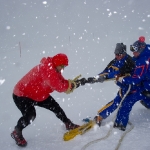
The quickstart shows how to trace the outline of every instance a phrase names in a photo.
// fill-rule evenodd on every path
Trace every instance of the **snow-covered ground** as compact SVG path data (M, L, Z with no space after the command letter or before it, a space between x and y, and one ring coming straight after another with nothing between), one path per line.
M142 35L146 37L146 42L150 44L150 15L149 0L145 0L141 1L137 0L115 0L111 1L105 0L49 0L45 1L41 0L1 0L0 9L0 136L1 134L0 143L1 150L14 150L23 149L16 145L10 134L21 114L15 105L12 98L12 90L17 81L35 65L39 63L40 59L47 56L52 56L60 52L68 54L69 60L69 66L64 71L63 76L67 79L72 79L81 73L83 78L93 76L102 71L105 67L114 57L114 48L117 42L122 42L126 44L129 52L129 46ZM72 140L67 142L63 141L63 135L66 131L64 126L61 121L57 119L53 113L41 108L37 107L37 116L34 122L22 132L28 143L26 150L47 150L51 149L60 150L81 150L89 142L105 137L108 132L112 127L116 111L102 123L102 127L99 128L96 126L84 135L79 135ZM115 97L118 89L112 80L108 82L86 85L78 88L72 94L68 95L55 92L51 94L61 106L72 121L78 124L83 124L82 119L89 116L93 118L99 109ZM138 102L134 106L130 115L130 121L134 127L124 138L119 150L150 150L150 111L145 108ZM115 150L121 136L125 132L115 129L113 129L110 135L107 139L98 141L85 149L89 150ZM129 124L128 129L131 129Z

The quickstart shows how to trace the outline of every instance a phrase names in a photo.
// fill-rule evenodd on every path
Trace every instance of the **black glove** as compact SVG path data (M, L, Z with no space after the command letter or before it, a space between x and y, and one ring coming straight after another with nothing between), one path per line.
M94 83L99 82L103 83L106 78L106 76L99 76L99 78L89 77L87 81L87 83Z
M87 80L84 78L80 79L75 81L76 85L76 89L77 88L81 85L85 85L86 82L87 84Z
M93 77L89 77L87 80L87 83L95 83L97 79Z
M83 78L79 80L79 81L81 85L85 85L86 82L87 84L87 79Z

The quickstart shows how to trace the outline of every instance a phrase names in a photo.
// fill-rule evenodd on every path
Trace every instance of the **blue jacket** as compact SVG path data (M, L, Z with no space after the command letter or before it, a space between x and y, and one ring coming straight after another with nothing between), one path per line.
M146 45L146 47L137 58L133 57L134 61L135 59L136 66L134 70L134 72L131 77L125 77L122 82L124 84L139 85L140 85L141 90L145 90L150 91L150 45Z
M108 80L110 78L115 78L115 76L119 74L121 75L125 75L126 73L130 73L132 72L134 67L135 67L134 61L133 61L131 56L127 54L126 55L123 59L122 59L118 61L117 59L113 59L107 66L103 71L104 72L99 73L99 75L101 74L108 73L107 76Z

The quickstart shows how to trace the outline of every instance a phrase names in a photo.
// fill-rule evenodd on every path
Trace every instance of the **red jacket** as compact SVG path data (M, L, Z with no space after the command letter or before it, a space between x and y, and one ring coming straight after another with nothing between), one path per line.
M49 93L51 93L55 90L59 92L64 92L68 89L69 85L68 80L64 79L61 73L57 72L52 61L52 58L50 57L46 58L41 59L41 63L30 70L15 86L13 92L16 95L20 97L22 97L21 96L30 98L36 101L44 101L49 95Z

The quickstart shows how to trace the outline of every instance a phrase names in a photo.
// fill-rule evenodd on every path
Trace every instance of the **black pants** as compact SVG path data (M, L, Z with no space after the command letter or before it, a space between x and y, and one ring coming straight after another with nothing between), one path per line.
M38 102L26 97L19 97L13 94L13 98L16 105L21 112L22 113L22 117L18 120L17 127L18 128L21 130L23 129L31 123L29 122L32 122L36 117L36 111L34 106L37 106L42 107L51 111L55 113L55 114L61 121L65 123L66 122L69 120L66 115L65 113L59 105L53 98L54 97L50 96L45 100L41 102Z

